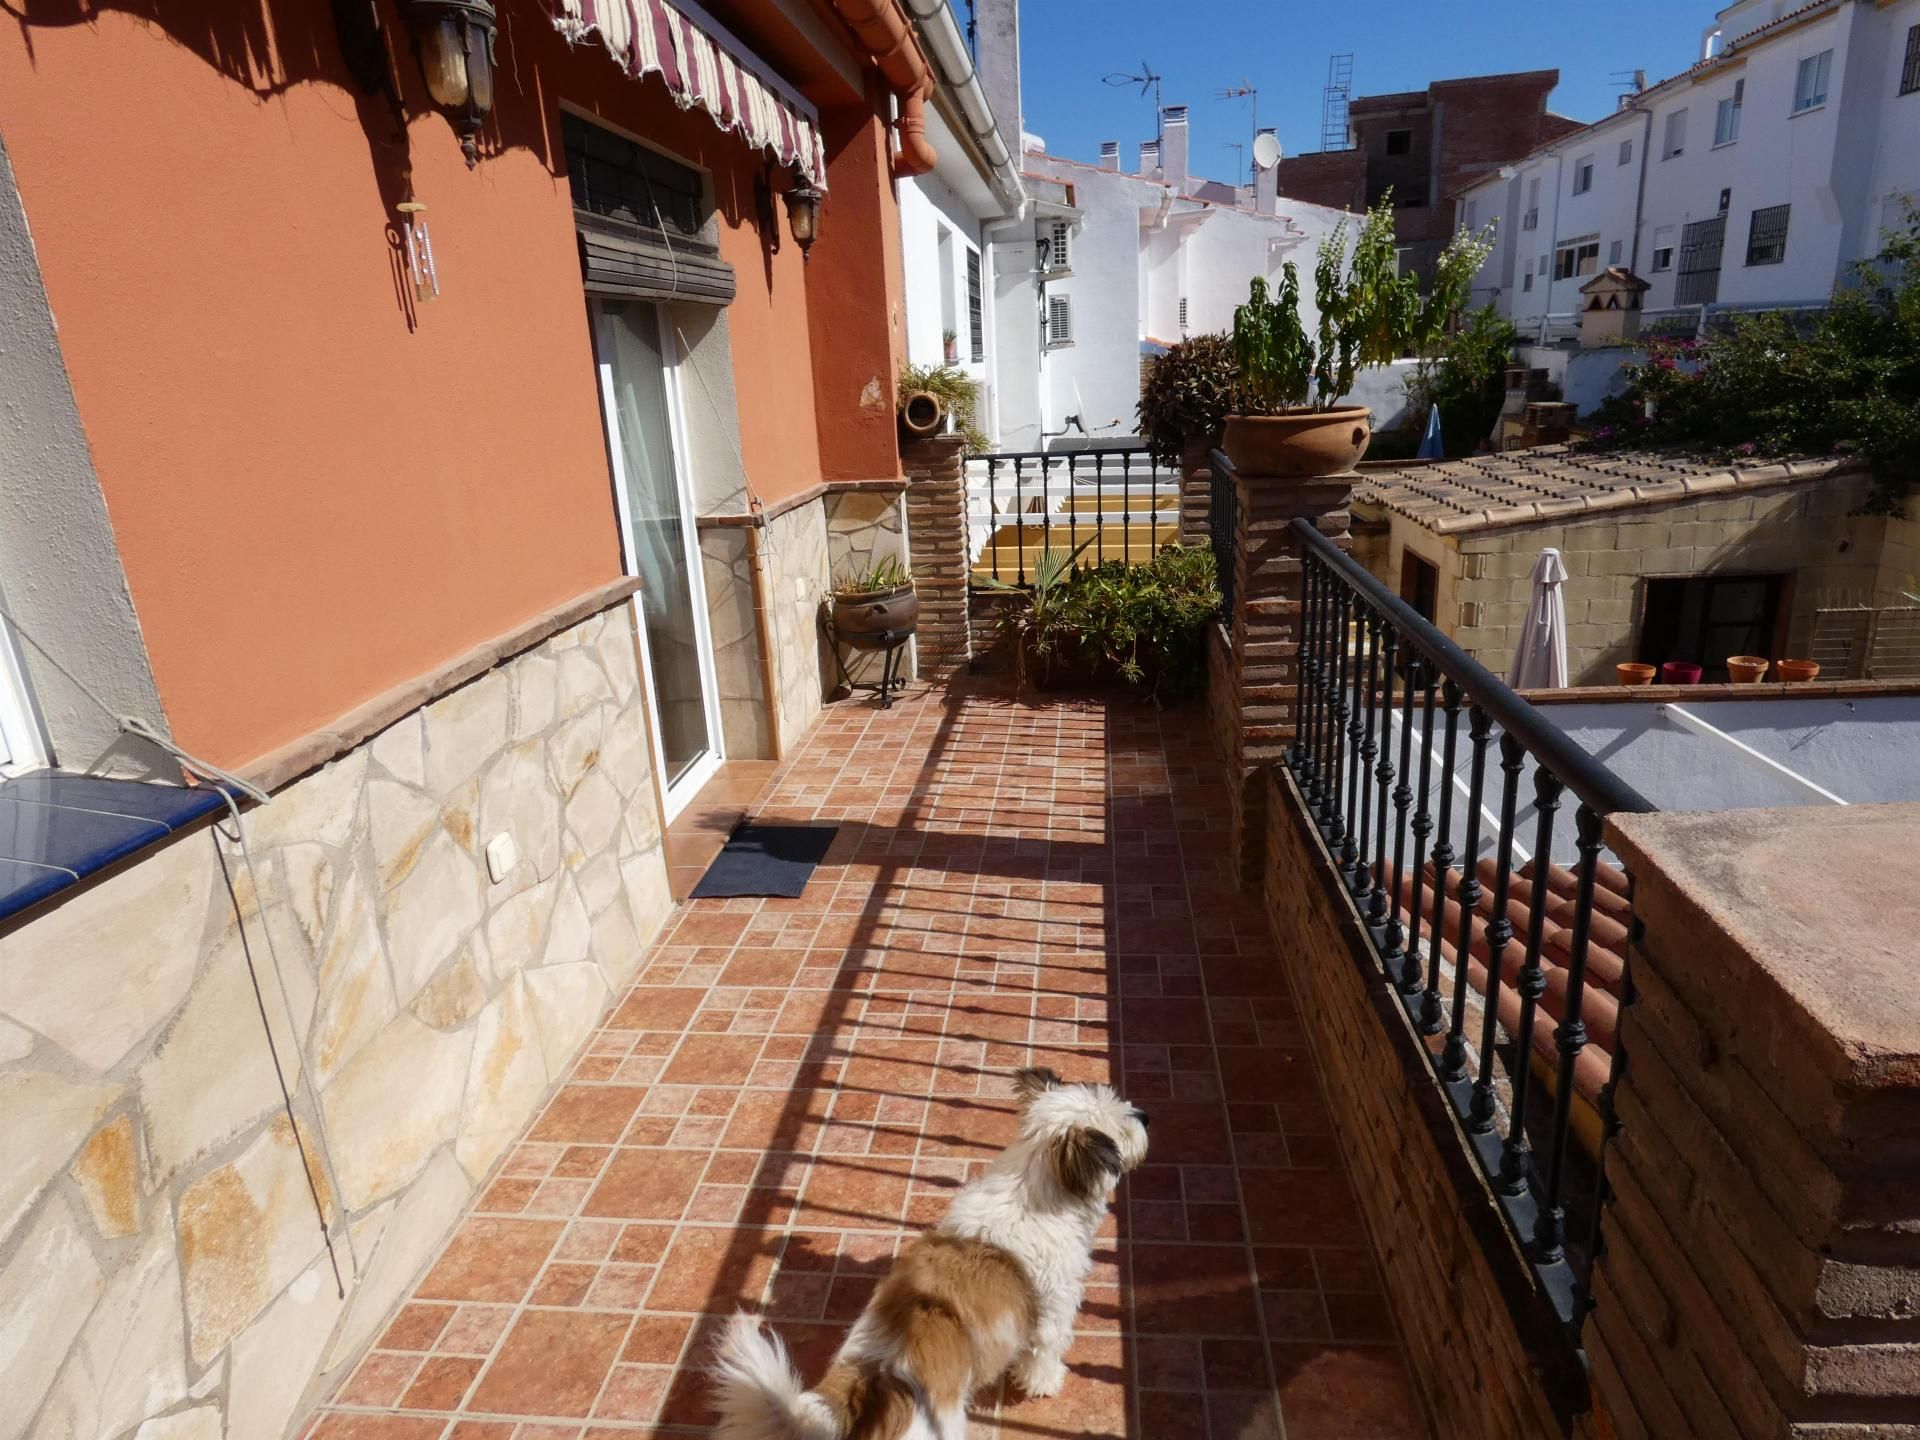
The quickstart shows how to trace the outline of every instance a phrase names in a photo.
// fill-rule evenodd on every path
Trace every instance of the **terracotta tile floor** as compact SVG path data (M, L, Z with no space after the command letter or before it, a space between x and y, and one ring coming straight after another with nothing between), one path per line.
M697 1366L712 1321L741 1304L761 1306L814 1377L906 1235L937 1217L955 1187L1011 1134L1008 1071L1041 1062L1072 1078L1111 1078L1153 1114L1151 1162L1127 1182L1103 1242L1060 1397L987 1396L974 1427L981 1440L1097 1435L1159 1440L1394 1440L1425 1436L1288 987L1258 914L1226 880L1225 796L1200 714L1115 701L1024 705L979 691L916 695L884 713L863 702L833 707L766 796L762 815L839 823L834 851L799 901L702 901L687 906L386 1332L307 1430L310 1440L584 1440L700 1434L710 1421Z
M773 761L731 760L722 763L708 782L694 795L665 831L665 852L669 870L670 892L676 900L685 900L728 839L738 822L756 808L778 769Z

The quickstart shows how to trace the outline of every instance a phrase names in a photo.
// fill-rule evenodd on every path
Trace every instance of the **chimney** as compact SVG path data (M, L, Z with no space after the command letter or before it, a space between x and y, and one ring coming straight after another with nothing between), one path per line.
M1119 141L1102 141L1100 147L1100 168L1111 171L1118 171L1120 167L1119 152Z
M1178 190L1184 191L1188 176L1188 110L1186 105L1169 105L1162 110L1163 139L1161 160L1164 180Z
M1139 153L1139 176L1148 179L1158 179L1161 162L1161 148L1160 141L1141 142Z
M1278 189L1278 165L1261 167L1256 160L1254 168L1254 196L1253 207L1257 213L1270 215L1276 213ZM1256 147L1259 135L1277 135L1273 127L1263 127L1256 135Z
M1024 139L1021 88L1019 34L1019 0L974 0L972 7L974 35L974 60L987 101L1009 154L1022 155Z

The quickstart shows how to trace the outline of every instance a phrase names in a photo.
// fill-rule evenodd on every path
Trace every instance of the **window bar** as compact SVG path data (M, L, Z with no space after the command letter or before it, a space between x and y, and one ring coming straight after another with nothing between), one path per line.
M1490 919L1484 932L1489 955L1478 1073L1473 1088L1467 1123L1470 1132L1482 1134L1492 1131L1496 1109L1493 1080L1494 1051L1497 1038L1498 1001L1504 976L1503 958L1514 933L1508 909L1512 863L1512 846L1520 776L1524 767L1526 748L1513 734L1503 731L1500 742L1503 783L1497 846L1496 869ZM1520 1063L1530 1063L1530 1054L1519 1056Z
M1395 776L1392 754L1390 721L1392 709L1394 633L1385 621L1376 614L1375 660L1379 662L1380 693L1374 699L1370 715L1369 745L1378 756L1374 783L1376 814L1373 828L1375 852L1367 920L1371 926L1384 926L1392 903L1389 899L1386 863L1386 845L1389 786ZM1375 715L1378 720L1378 744L1372 738L1371 721Z
M1130 566L1131 516L1132 479L1131 470L1131 455L1123 451L1121 459L1123 472L1122 487L1122 522L1123 562Z
M1443 1004L1439 988L1442 941L1444 930L1446 885L1455 857L1450 837L1457 740L1457 724L1462 698L1458 684L1449 677L1443 687L1443 708L1445 715L1442 768L1439 780L1440 802L1436 839L1430 855L1433 877L1426 985L1420 1024L1424 1034L1439 1034L1444 1027ZM1465 964L1464 958L1456 955L1456 968Z
M1096 563L1104 563L1104 456L1099 452L1094 453L1095 470L1095 488L1096 518L1095 531Z
M1409 650L1403 677L1399 764L1392 798L1395 812L1392 872L1382 874L1382 885L1389 891L1382 957L1395 984L1410 994L1419 984L1417 957L1405 950L1405 933L1400 921L1400 888L1404 870L1406 841L1413 791L1409 782L1411 758L1413 699L1421 668L1419 660ZM1393 964L1402 961L1397 973Z
M1345 729L1348 713L1347 687L1349 623L1352 593L1348 585L1336 584L1334 600L1334 675L1330 698L1329 752L1330 760L1329 786L1330 792L1323 821L1329 852L1337 856L1342 853L1345 830L1342 806L1344 794L1343 775L1346 748Z
M1532 1073L1533 1038L1540 998L1545 994L1546 980L1541 961L1547 908L1543 891L1552 849L1554 821L1564 786L1544 765L1535 764L1535 789L1537 820L1533 852L1535 874L1533 878L1526 953L1515 983L1522 1005L1514 1042L1518 1061L1513 1068L1511 1112L1497 1183L1502 1193L1515 1197L1527 1191L1533 1167L1533 1155L1523 1125Z
M1486 762L1492 716L1477 703L1470 710L1469 736L1471 751L1465 839L1457 897L1461 912L1456 940L1456 970L1449 1029L1441 1060L1441 1075L1450 1082L1461 1080L1467 1075L1467 1045L1465 1035L1465 1007L1473 937L1481 891L1478 875L1478 853L1480 844ZM1489 969L1497 970L1497 957Z
M1015 504L1015 529L1017 572L1017 584L1024 586L1027 582L1024 563L1025 555L1024 462L1017 455L1014 460L1014 478L1016 491Z
M1077 516L1078 508L1076 492L1077 478L1073 462L1069 458L1068 467L1067 502L1068 510L1069 532L1068 547L1070 552L1077 549Z
M987 546L992 552L991 566L993 578L997 581L1001 579L999 549L997 541L998 520L997 499L997 480L1001 461L996 458L988 458L989 505Z
M1294 618L1296 689L1294 719L1295 735L1292 750L1293 767L1300 781L1303 794L1307 792L1310 767L1308 717L1311 691L1307 679L1311 652L1309 625L1316 585L1316 565L1310 556L1302 563L1299 598Z
M1400 990L1409 997L1420 994L1425 987L1422 974L1420 880L1424 870L1428 839L1434 828L1429 805L1436 679L1427 662L1417 656L1411 664L1423 692L1419 776L1412 830L1415 837L1415 849L1411 869L1403 873L1402 883L1406 888L1410 930Z
M1596 873L1602 842L1604 819L1583 802L1576 811L1576 844L1579 854L1575 906L1569 941L1568 977L1562 1020L1554 1033L1560 1056L1545 1187L1535 1226L1536 1260L1545 1263L1560 1260L1564 1255L1565 1217L1561 1196L1570 1131L1575 1068L1578 1056L1588 1043L1582 1007ZM1542 857L1536 867L1544 882L1547 861Z
M1351 894L1364 897L1367 880L1365 827L1369 802L1363 787L1371 780L1368 755L1363 754L1363 741L1367 735L1368 695L1367 671L1371 669L1371 607L1356 593L1354 605L1355 613L1352 699L1347 727L1349 766L1346 801L1345 836L1340 862L1347 875Z

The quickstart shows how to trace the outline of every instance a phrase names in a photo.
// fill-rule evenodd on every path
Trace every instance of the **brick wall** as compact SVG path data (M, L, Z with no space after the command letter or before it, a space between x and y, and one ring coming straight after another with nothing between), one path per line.
M1278 190L1282 205L1289 198L1356 212L1364 209L1366 174L1364 153L1356 149L1301 154L1283 158L1278 168Z
M1263 776L1269 856L1263 892L1267 913L1326 1086L1328 1102L1407 1351L1415 1385L1430 1409L1434 1433L1448 1440L1499 1440L1564 1433L1549 1395L1550 1375L1572 1394L1581 1386L1569 1352L1556 1355L1531 1345L1532 1338L1554 1335L1556 1321L1534 1298L1530 1281L1433 1080L1424 1051L1366 947L1364 934L1290 776L1280 770Z
M1622 817L1607 835L1634 875L1636 912L1646 935L1630 958L1639 998L1623 1036L1629 1059L1616 1098L1622 1128L1606 1159L1613 1191L1586 1334L1597 1401L1620 1440L1683 1435L1722 1440L1799 1436L1836 1440L1920 1435L1920 1009L1920 985L1911 962L1912 897L1920 894L1920 805L1889 805Z
M973 658L969 618L969 554L965 506L964 443L958 436L940 436L902 443L902 464L907 477L908 542L920 608L917 648L921 675L931 676Z

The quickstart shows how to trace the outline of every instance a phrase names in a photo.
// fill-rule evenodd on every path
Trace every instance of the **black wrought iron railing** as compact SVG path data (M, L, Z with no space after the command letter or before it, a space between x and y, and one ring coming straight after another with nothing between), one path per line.
M1614 1026L1632 995L1625 959L1631 915L1624 874L1604 858L1603 827L1609 814L1653 810L1649 802L1389 590L1307 519L1291 523L1303 557L1296 738L1287 763L1366 927L1374 957L1425 1045L1435 1079L1539 1288L1573 1343L1588 1305L1587 1285L1605 1196L1604 1139L1615 1128L1611 1095L1625 1058ZM1570 835L1560 819L1569 797L1574 808Z
M1237 493L1232 469L1222 453L1216 450L1211 453L1211 476L1208 520L1218 587L1221 593L1223 614L1231 621L1235 600L1235 552L1237 521Z
M1024 585L1030 583L1038 559L1049 548L1080 552L1079 566L1119 560L1129 564L1145 562L1179 537L1180 477L1176 469L1158 465L1143 446L1100 450L996 453L971 457L967 463L970 562L973 576Z

